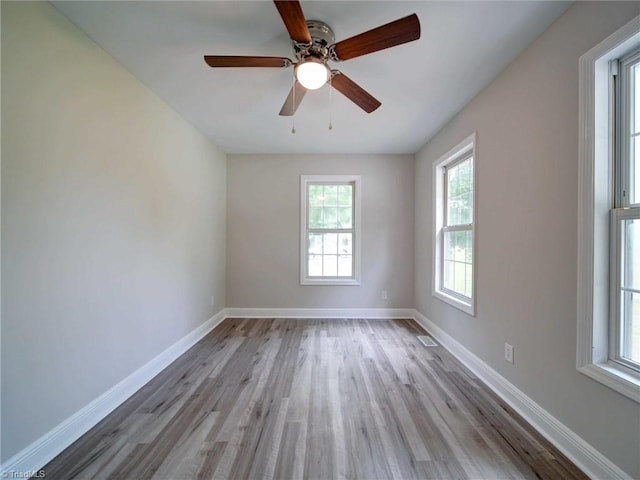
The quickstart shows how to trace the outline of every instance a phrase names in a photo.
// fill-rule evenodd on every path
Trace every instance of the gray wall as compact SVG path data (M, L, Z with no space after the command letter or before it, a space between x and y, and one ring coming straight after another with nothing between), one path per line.
M640 413L638 405L575 371L578 57L638 12L638 3L577 3L414 157L410 156L231 156L228 162L223 154L47 4L2 2L2 397L2 461L21 450L208 319L222 307L401 308L414 306L627 472L640 479ZM471 318L431 297L431 165L439 156L473 131L478 131L479 205L477 318ZM299 286L299 174L357 173L363 176L363 269L360 287ZM502 361L503 342L515 345L515 366ZM379 297L383 288L390 293L387 302Z
M640 478L640 409L638 404L576 372L576 276L578 152L578 61L580 56L640 12L640 3L579 3L575 4L514 62L471 102L416 155L415 296L416 308L633 477ZM472 318L432 297L432 164L445 152L475 130L478 135L478 229L477 246L478 266L477 317ZM503 342L514 344L515 366L503 361Z
M207 320L225 305L225 266L226 156L46 3L2 3L2 399L2 457L3 461L34 441ZM210 306L210 295L216 296L217 306Z
M230 155L228 160L227 193L227 307L328 308L411 308L413 304L413 180L414 156L274 155ZM362 275L360 286L301 286L299 280L300 174L358 174L362 176ZM381 300L381 290L388 290L388 300Z

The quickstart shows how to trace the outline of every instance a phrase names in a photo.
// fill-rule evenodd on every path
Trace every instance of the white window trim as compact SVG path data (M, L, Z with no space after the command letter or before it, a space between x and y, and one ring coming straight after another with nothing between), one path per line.
M579 67L579 173L578 224L577 317L577 370L618 392L640 403L640 377L609 361L609 268L610 254L609 243L611 195L611 182L610 153L613 148L609 133L609 61L640 45L640 34L637 27L640 21L639 15L581 57Z
M477 241L476 236L477 214L477 186L478 170L476 133L474 132L437 160L433 165L433 238L434 251L432 295L454 307L472 316L475 315L477 277ZM442 264L442 231L444 219L444 168L449 164L457 161L461 155L465 154L470 151L473 157L473 213L472 236L473 248L472 267L473 271L472 288L472 295L469 301L459 297L449 294L441 288Z
M361 177L358 175L301 175L300 182L300 285L348 285L355 286L360 285L361 273ZM344 279L336 278L308 278L307 273L308 264L307 261L307 234L306 230L307 220L307 185L312 182L328 183L335 182L353 182L355 186L354 199L354 238L352 242L354 265L353 277Z

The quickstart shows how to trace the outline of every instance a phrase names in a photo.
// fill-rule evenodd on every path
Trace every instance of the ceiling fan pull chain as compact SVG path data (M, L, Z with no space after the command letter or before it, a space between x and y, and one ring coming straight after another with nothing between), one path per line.
M329 79L329 124L328 129L331 130L333 129L332 122L332 74L330 74Z
M293 105L292 109L294 110L291 115L292 121L292 128L291 133L294 134L296 133L295 126L295 110L296 100L295 98L296 90L295 86L296 82L295 73L293 77L292 97Z

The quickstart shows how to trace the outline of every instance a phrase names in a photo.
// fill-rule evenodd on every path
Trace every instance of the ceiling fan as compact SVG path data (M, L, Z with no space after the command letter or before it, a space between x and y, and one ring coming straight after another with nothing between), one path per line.
M416 40L420 38L420 25L417 15L413 14L336 43L333 31L326 23L316 20L306 20L300 4L298 0L273 0L283 21L291 39L296 61L285 57L206 55L203 60L211 67L274 67L287 68L294 65L295 82L279 114L283 116L290 116L295 113L307 91L319 88L329 81L333 87L369 114L382 105L379 101L343 73L328 66L328 61L340 62Z

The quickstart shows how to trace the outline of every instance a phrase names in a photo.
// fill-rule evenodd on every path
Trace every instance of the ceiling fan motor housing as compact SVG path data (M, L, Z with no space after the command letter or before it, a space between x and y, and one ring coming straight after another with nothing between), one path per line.
M329 57L329 47L335 43L335 36L333 30L324 22L317 20L307 20L306 24L312 39L311 44L300 43L292 40L293 49L298 60L302 60L310 56L315 57L325 62Z

